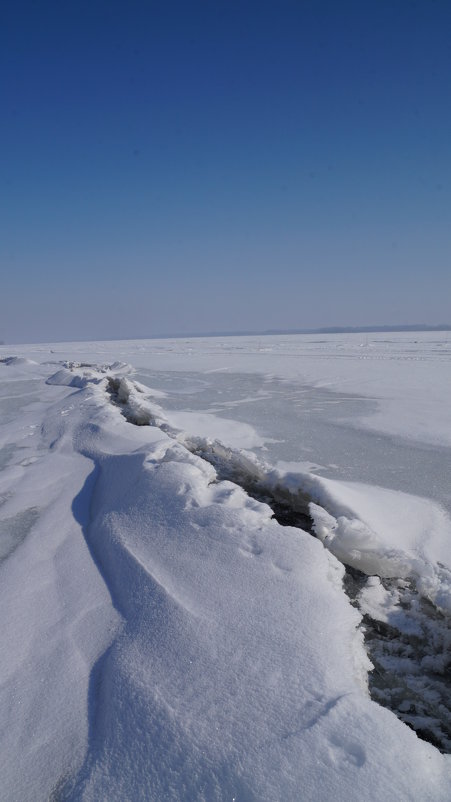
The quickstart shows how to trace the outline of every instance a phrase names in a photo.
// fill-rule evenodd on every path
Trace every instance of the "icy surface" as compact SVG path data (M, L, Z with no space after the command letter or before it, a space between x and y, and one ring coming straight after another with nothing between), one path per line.
M451 757L447 754L447 729L449 650L451 543L449 514L450 378L447 334L382 337L256 338L46 345L0 348L0 597L2 643L0 665L2 793L7 801L66 800L399 800L448 800L451 794ZM246 485L312 514L319 539L297 528L277 524L270 508L241 489ZM379 622L380 632L368 654L385 678L380 682L378 705L368 697L367 672L371 669L360 621ZM352 600L343 590L344 564L376 575L358 582ZM411 727L424 731L435 745L419 739Z

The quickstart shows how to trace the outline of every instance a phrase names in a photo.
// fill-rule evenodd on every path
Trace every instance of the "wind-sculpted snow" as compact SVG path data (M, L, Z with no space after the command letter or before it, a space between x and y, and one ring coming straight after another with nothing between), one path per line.
M20 512L10 518L0 520L0 563L4 560L13 553L13 552L26 538L39 516L39 509L35 506Z
M179 429L164 413L157 394L106 366L97 372L93 359L88 366L66 365L63 369L85 381L44 384L51 369L54 377L63 366L0 366L1 371L22 371L41 379L40 402L18 420L0 446L13 442L26 450L12 452L0 474L1 516L6 521L26 508L39 507L39 514L23 540L0 566L2 629L8 628L8 648L2 649L0 712L6 725L2 736L3 786L8 802L83 800L269 800L449 800L451 785L450 760L370 697L367 688L368 659L360 626L363 612L373 618L380 607L376 592L359 595L360 613L344 593L345 568L320 542L298 526L281 526L272 511L279 504L281 520L287 509L308 527L310 499L335 519L342 513L335 490L313 474L277 470L231 444Z
M0 565L0 717L2 724L0 735L1 772L0 798L6 802L44 802L60 775L75 771L83 759L88 733L86 714L86 701L92 667L111 641L118 621L104 584L91 558L80 528L70 513L72 502L90 470L89 462L75 451L72 444L73 428L77 419L85 415L83 406L70 399L67 388L47 387L44 382L46 371L37 366L12 365L0 367L7 374L1 376L6 388L11 385L18 396L21 382L28 389L31 378L40 385L39 400L26 407L18 406L19 414L0 424L0 446L11 442L16 445L0 473L0 548L3 560Z

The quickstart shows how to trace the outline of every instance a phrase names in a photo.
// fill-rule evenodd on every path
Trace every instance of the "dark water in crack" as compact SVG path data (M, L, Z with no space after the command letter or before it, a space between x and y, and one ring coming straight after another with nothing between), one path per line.
M412 581L372 578L345 564L343 587L351 602L362 615L362 628L366 648L374 668L368 675L370 698L393 712L421 738L429 742L445 753L451 753L451 618L444 615L419 595ZM214 466L219 480L229 480L241 487L249 496L270 506L277 522L283 526L297 527L315 537L313 521L309 513L308 504L310 500L306 494L291 494L284 488L266 486L257 475L245 471L239 461L234 462L232 450L224 449L220 454L214 447L190 448L190 450ZM130 422L136 425L137 421L127 413L127 405L120 400L117 381L110 379L108 391L111 399ZM375 582L379 584L383 603L370 605L369 613L367 596ZM170 427L163 427L170 436Z
M390 594L396 596L396 610L383 621L379 621L365 614L363 620L365 643L374 668L370 675L370 691L374 700L394 711L399 718L416 731L418 736L430 742L443 752L451 753L451 619L440 612L426 599L419 597L412 582L401 582L394 580L381 580L384 589Z
M363 615L361 626L367 651L374 668L368 675L370 698L393 712L419 736L445 753L451 753L451 619L440 612L427 600L420 597L413 583L394 579L382 579L381 584L394 601L394 609L385 621L362 611L362 597L369 579L367 575L345 564L343 587L351 602ZM269 505L277 522L283 526L298 527L315 537L312 519L306 506L304 510L297 500L283 497L278 492L243 476L241 471L234 472L230 466L223 471L217 459L212 459L204 452L197 452L200 456L213 464L217 471L219 479L227 479L239 485L252 497Z

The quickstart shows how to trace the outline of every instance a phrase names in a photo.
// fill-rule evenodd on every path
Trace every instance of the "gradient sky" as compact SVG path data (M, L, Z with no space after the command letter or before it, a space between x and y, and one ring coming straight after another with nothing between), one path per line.
M10 342L133 337L188 332L423 322L451 322L451 3L447 0L265 1L103 2L16 2L4 3L0 12L1 152L0 185L0 339Z

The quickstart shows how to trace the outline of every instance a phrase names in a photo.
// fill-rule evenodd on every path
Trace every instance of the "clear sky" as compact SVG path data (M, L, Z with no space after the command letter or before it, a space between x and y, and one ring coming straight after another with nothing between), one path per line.
M230 0L45 2L16 0L3 4L0 14L1 119L0 124L0 339L10 342L146 336L169 333L422 322L451 322L451 8L450 0L296 0Z

